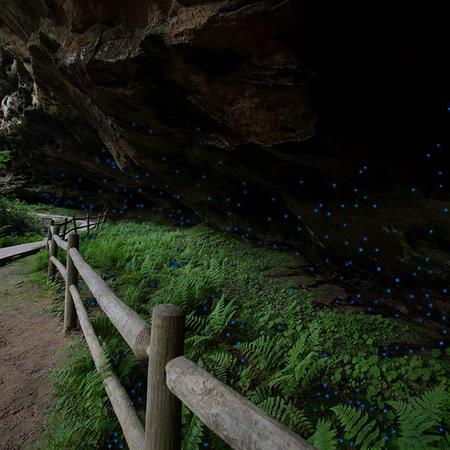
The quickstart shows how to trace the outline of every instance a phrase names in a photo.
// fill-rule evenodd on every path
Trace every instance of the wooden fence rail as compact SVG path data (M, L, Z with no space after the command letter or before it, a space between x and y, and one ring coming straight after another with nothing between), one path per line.
M97 370L107 370L104 380L105 389L121 426L127 443L131 450L181 450L181 403L185 404L200 420L234 449L239 450L314 450L312 445L269 416L242 396L183 356L185 319L184 311L178 306L170 304L157 305L153 310L151 329L141 317L118 298L99 275L88 265L79 252L79 238L76 232L69 233L67 242L59 234L61 224L53 224L49 229L49 257L48 279L52 281L58 271L66 283L64 317L64 331L67 332L76 327L76 317L84 335ZM79 276L83 279L105 314L111 321L135 354L141 359L148 359L148 378L145 428L141 422L126 391L120 383L102 349L84 305L77 285ZM57 258L58 247L66 251L66 268ZM89 219L89 225L93 226L91 220L96 219L96 224L105 222L105 215ZM62 226L62 233L67 234L67 221ZM75 230L80 229L75 221L84 219L73 218Z

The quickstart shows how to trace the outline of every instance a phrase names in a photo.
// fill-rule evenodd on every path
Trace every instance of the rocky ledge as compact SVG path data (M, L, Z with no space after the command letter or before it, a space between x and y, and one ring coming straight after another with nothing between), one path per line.
M279 0L250 1L244 0L139 0L118 2L110 0L1 0L0 8L0 144L15 153L9 172L2 177L3 187L24 197L95 208L107 203L113 213L160 211L184 225L203 221L251 239L292 246L308 258L308 270L317 273L321 283L346 283L347 301L365 304L358 296L363 282L385 286L371 295L397 315L405 310L422 318L431 294L435 308L429 317L439 321L446 312L450 261L449 169L450 165L447 107L443 90L446 73L436 60L437 46L427 47L439 26L419 38L410 27L406 47L393 40L395 10L384 21L383 35L362 16L357 23L349 13L358 13L358 4L338 5L325 1ZM403 300L392 306L393 295ZM362 53L354 42L365 44ZM330 295L334 301L345 295Z

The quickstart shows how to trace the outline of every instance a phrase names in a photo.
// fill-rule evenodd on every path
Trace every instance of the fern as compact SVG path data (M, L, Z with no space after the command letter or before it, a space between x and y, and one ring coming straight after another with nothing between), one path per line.
M235 315L236 309L235 305L231 302L227 303L226 304L223 296L216 304L209 317L206 329L205 334L210 336L220 334Z
M446 450L450 449L450 435L449 433L445 433L444 437L443 435L442 437L438 444L438 450Z
M198 450L200 447L204 433L204 426L198 417L192 415L190 420L188 426L184 427L185 432L183 438L183 444L182 446L183 450Z
M206 321L204 329L199 330L200 335L195 335L186 339L187 355L192 359L198 359L206 350L210 341L219 336L223 332L227 325L234 316L236 308L232 302L226 304L223 297L218 300Z
M292 402L289 402L278 396L276 397L269 397L257 405L275 419L297 432L303 435L309 435L312 431L312 425L311 423L303 411L295 407Z
M337 447L337 440L336 438L337 432L334 428L330 420L319 419L314 434L308 440L319 450L335 450Z
M338 405L330 409L336 414L336 415L339 422L344 429L344 435L346 439L355 439L355 445L363 450L368 449L373 445L377 445L377 449L383 443L379 441L379 435L380 433L375 420L368 422L369 418L369 415L351 406Z
M319 357L315 340L308 331L304 331L296 342L289 351L286 366L280 371L275 374L269 382L269 386L280 388L284 395L288 396L297 391L301 391L311 384L312 380L322 368L325 364L325 360Z
M277 367L282 359L282 355L286 352L287 341L283 339L279 339L276 341L270 336L263 335L250 342L243 343L240 348L241 353L246 357L252 359L253 363L263 370L271 370Z
M101 271L114 291L138 313L149 319L155 305L168 302L181 305L187 313L187 330L186 351L188 357L262 407L273 416L307 438L311 432L309 418L296 405L303 404L306 411L329 408L323 397L318 398L313 394L319 384L327 382L354 398L349 386L367 384L365 374L352 374L355 363L350 359L348 371L342 368L342 355L357 355L360 350L370 354L379 350L365 343L379 334L386 345L396 341L403 327L392 326L392 321L382 318L374 319L362 314L336 314L332 309L324 311L315 307L313 300L318 291L313 285L309 290L298 289L299 277L292 271L300 261L287 253L260 248L201 226L177 230L172 227L122 221L105 227L97 239L82 241L81 253L94 268ZM68 430L74 435L65 441L58 440L56 448L80 448L80 433L73 431L77 425L83 434L88 434L92 412L92 434L97 436L108 427L101 423L111 406L99 396L102 391L101 382L97 391L95 385L103 377L85 376L94 369L91 359L82 359L67 370L67 380L60 373L59 414L63 421L54 434ZM411 447L400 422L397 427L399 431L385 443L371 437L376 430L374 422L361 416L340 420L334 414L331 419L320 419L311 440L320 449L335 449L337 445L336 434L347 426L354 428L353 448L364 448L364 441L370 441L366 448L392 445L392 449L405 450ZM94 326L113 369L118 375L131 395L130 385L142 381L146 367L141 367L109 320L94 309ZM198 450L199 446L221 449L223 444L216 446L216 438L189 414L184 423L186 448ZM382 392L384 383L370 386L376 391L369 403L387 398L406 399L418 386L405 379L400 382L396 380ZM427 418L422 434L427 436L439 435L424 443L432 448L448 448L448 437L437 434L437 416L429 413L434 425ZM405 361L402 356L384 359L382 365L393 370L380 372L404 374L399 368ZM440 357L439 368L433 369L429 381L433 383L445 374L444 359ZM86 403L93 408L96 401L98 410L86 413L81 396L87 393L94 398ZM48 256L43 252L41 267L47 267ZM292 277L277 277L275 273L293 273ZM443 426L448 428L448 419L441 414ZM326 359L320 355L325 350L331 355ZM75 390L76 384L84 387L82 393ZM104 444L100 439L89 448ZM58 310L62 312L63 302L58 302ZM339 381L333 376L341 370ZM381 429L383 417L377 417ZM405 409L417 409L418 404ZM73 420L67 410L73 411Z
M445 413L447 413L446 405L449 395L444 386L440 385L423 393L421 396L410 398L407 402L393 401L388 402L394 409L397 412L400 432L398 440L398 444L402 449L421 450L429 449L438 441L442 439L441 436L432 433L437 424L443 419Z
M235 358L232 354L224 352L216 352L206 356L205 359L207 369L217 378L223 382L226 382L228 377L227 376L233 368L236 362Z
M190 329L197 332L204 329L206 326L207 321L207 317L205 316L198 316L194 314L196 313L190 313L186 318L186 326Z
M106 315L102 314L92 319L92 324L95 332L98 337L101 341L109 341L121 337L114 325Z

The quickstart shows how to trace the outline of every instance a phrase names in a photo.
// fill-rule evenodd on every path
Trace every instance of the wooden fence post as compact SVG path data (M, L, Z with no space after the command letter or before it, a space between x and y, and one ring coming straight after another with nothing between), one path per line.
M89 236L90 228L90 216L88 213L87 218L87 233Z
M103 229L103 227L105 223L107 212L109 210L105 209L103 213L102 218L99 224Z
M78 232L77 227L76 220L76 216L73 216L73 220L72 218L74 225L74 232L76 233Z
M54 235L58 235L60 227L57 225L50 228L51 230L51 240L49 246L49 254L50 260L49 258L48 273L48 281L53 281L55 277L56 271L57 270L54 264L52 263L51 258L52 256L57 257L58 249L58 247L54 239Z
M78 271L74 265L69 251L72 247L78 249L79 245L79 235L75 233L70 233L68 237L67 254L66 271L65 305L64 312L64 332L66 333L77 326L77 319L75 307L70 289L71 284L77 286L78 280Z
M49 244L52 238L52 227L53 227L55 222L54 219L51 219L50 224L48 227L47 237L46 248L49 249Z
M183 354L184 344L184 330L185 316L184 312L179 306L170 304L159 304L153 310L150 343L148 351L149 355L146 415L145 440L145 450L181 450L181 403L168 389L166 382L165 366L172 359Z
M61 236L64 241L65 239L65 238L67 230L68 218L65 218L64 222L63 227L62 235Z

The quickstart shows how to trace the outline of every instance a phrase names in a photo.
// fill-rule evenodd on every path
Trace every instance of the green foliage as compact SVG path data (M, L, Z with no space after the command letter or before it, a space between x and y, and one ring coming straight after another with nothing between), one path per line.
M338 405L330 409L335 415L337 427L343 431L344 438L355 448L363 450L388 448L398 450L413 450L448 449L449 437L448 433L443 434L443 429L449 425L450 405L450 395L448 389L443 384L426 391L419 396L411 397L406 401L389 401L395 412L390 421L390 426L397 425L399 429L388 440L386 433L383 437L376 419L370 418L368 414L352 406L346 405ZM315 432L309 441L320 450L334 449L337 445L337 431L331 419L320 419L317 424ZM438 430L441 425L442 430Z
M2 151L0 151L0 171L5 169L7 165L7 164L11 159L11 152L4 150Z
M337 433L333 426L332 421L324 419L319 419L314 434L310 437L309 441L316 447L320 450L336 450L338 443L336 437Z
M319 357L319 349L317 343L317 333L314 333L309 330L305 330L291 348L288 353L283 369L276 373L269 382L269 386L279 388L285 396L290 396L296 392L299 394L310 385L313 379L319 372L325 364L325 359Z
M80 216L85 216L86 214L84 211L76 209L71 208L67 208L53 205L54 204L38 203L34 203L30 204L26 204L30 212L36 212L58 215L60 215L72 217L73 215Z
M75 341L69 345L65 351L67 358L55 371L51 376L56 401L46 422L41 447L50 450L59 450L63 448L91 449L98 448L104 441L106 435L118 427L112 413L102 381L101 375L96 371L90 355L83 341Z
M267 397L261 402L256 401L255 403L262 409L275 419L284 424L293 430L303 435L310 435L312 431L312 425L309 419L303 411L295 407L293 403L289 401L289 402L278 396L274 397Z
M441 385L425 392L419 397L410 398L407 402L393 401L388 402L395 410L397 414L400 431L398 442L399 447L403 449L418 450L423 450L431 448L436 445L437 441L442 441L444 438L436 433L437 424L444 421L446 415L448 420L450 402L450 395L443 385Z
M365 450L383 445L379 440L379 431L375 420L369 421L369 415L351 406L338 405L330 409L336 414L337 418L344 430L344 437L349 440L354 440L356 448L360 448Z
M201 422L200 419L193 415L187 410L183 407L183 441L182 446L183 450L199 450L204 434L204 426Z
M0 237L0 248L18 245L28 243L39 241L43 239L43 235L35 232L27 232L21 236L8 236Z
M230 353L222 352L216 352L214 353L208 353L205 355L203 361L201 358L198 362L199 365L203 366L218 379L225 383L229 380L234 369L236 364L236 360L234 356Z
M299 263L294 256L254 246L201 226L183 229L149 223L142 224L122 222L105 226L94 238L82 241L81 252L90 264L100 272L117 295L150 322L152 309L156 304L168 302L181 305L187 313L186 352L188 357L258 405L278 420L312 442L318 449L334 449L338 447L338 432L357 443L353 448L380 448L384 444L384 438L401 417L392 413L384 414L380 411L391 401L407 402L422 391L424 384L431 387L448 378L448 356L438 351L424 356L406 355L380 356L380 346L398 344L403 346L420 342L422 331L398 320L352 312L342 313L314 306L315 289L306 287L310 280L307 276L286 277L273 274L290 273ZM92 314L94 326L111 361L120 353L120 362L113 366L125 384L132 384L136 373L142 369L108 320L96 311ZM184 449L197 449L207 441L214 450L226 449L226 445L206 429L186 410L183 414L184 432ZM368 414L357 409L340 405L344 400L353 399L374 407L375 411ZM324 397L324 386L339 390L339 395ZM432 442L438 449L444 441L444 435ZM398 438L389 436L389 443L393 445L402 435ZM436 435L435 428L423 433Z
M205 321L195 320L195 318L190 318L189 323L197 327L199 334L195 334L187 338L185 343L188 357L196 359L200 357L211 347L210 343L222 334L226 326L231 320L235 313L235 306L231 303L226 304L223 297L215 303L215 305ZM199 329L199 324L204 325Z
M28 239L34 239L40 230L38 219L30 212L26 204L18 200L4 197L0 197L0 237L11 236L23 236L28 232ZM6 241L0 243L0 247L6 243L9 243Z

